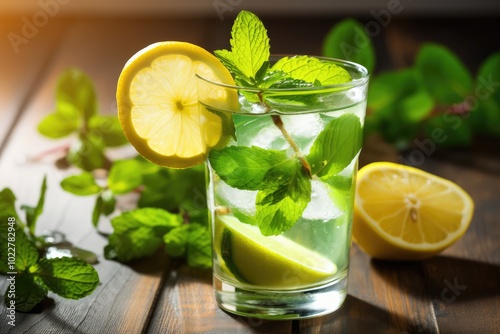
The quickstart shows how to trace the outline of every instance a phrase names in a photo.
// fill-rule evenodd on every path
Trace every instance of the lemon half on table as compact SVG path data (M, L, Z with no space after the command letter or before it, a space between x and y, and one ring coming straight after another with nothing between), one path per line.
M155 43L137 52L125 65L119 77L116 94L119 119L126 137L141 155L152 162L163 166L175 168L186 168L202 163L207 153L211 148L221 144L228 137L224 132L221 118L198 103L197 74L211 81L234 85L233 79L230 73L216 57L201 47L185 42L172 41ZM204 90L203 94L213 94L214 96L205 97L223 108L234 109L238 103L236 93L214 89L212 92Z
M413 260L424 259L437 254L451 245L464 235L471 221L474 209L473 201L466 191L451 181L412 167L386 162L377 162L365 166L358 172L353 225L353 237L358 245L368 254L374 258L392 260Z

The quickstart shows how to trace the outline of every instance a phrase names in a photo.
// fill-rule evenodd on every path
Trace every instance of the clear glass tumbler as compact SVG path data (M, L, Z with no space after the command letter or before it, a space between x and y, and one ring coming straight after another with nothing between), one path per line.
M213 257L213 284L217 303L223 310L240 315L271 319L290 319L314 317L330 313L338 309L346 298L357 161L361 148L369 74L365 68L355 63L336 59L320 58L324 62L334 63L351 73L352 81L336 85L295 88L261 89L224 85L198 76L199 102L211 112L221 117L224 136L223 144L211 150L207 158L207 194L212 237ZM230 108L217 105L222 97L233 99Z

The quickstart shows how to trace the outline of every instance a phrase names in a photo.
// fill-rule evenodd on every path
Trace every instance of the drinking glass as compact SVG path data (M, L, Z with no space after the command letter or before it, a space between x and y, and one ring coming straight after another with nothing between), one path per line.
M314 317L330 313L338 309L346 298L357 161L361 147L369 75L365 68L355 63L336 59L318 57L322 62L332 63L344 69L351 75L352 81L343 84L294 88L278 88L260 89L227 85L211 81L198 75L199 105L222 118L223 144L210 150L207 161L207 198L213 250L213 285L218 306L226 311L245 316L273 319L293 319ZM224 106L220 106L221 97L234 100ZM273 56L271 61L276 61L281 56Z

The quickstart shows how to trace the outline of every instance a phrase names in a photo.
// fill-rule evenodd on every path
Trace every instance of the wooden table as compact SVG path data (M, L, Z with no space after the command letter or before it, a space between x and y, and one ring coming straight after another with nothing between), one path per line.
M67 67L79 67L95 81L102 112L117 112L114 97L117 78L126 60L139 49L153 42L163 40L184 40L200 45L209 50L227 47L232 20L200 19L109 19L103 18L75 19L53 18L15 48L5 36L13 32L21 35L23 23L20 17L5 17L0 19L0 188L12 187L20 203L35 205L43 175L47 175L49 187L44 212L38 224L38 231L58 230L79 247L92 250L98 254L99 262L96 266L101 282L93 294L79 301L65 300L54 295L32 314L16 313L16 327L7 326L4 303L0 308L0 333L100 333L401 333L500 333L500 161L497 142L484 146L485 141L469 150L438 153L428 156L420 167L457 183L469 191L476 204L474 218L466 235L453 246L440 255L428 260L410 263L391 263L372 260L356 246L352 247L348 297L343 307L333 314L319 318L297 321L263 321L226 314L217 307L212 296L211 273L188 268L161 255L128 266L103 258L103 248L108 242L90 224L94 198L77 198L63 191L59 185L61 179L74 171L57 170L54 165L55 156L49 156L36 162L30 162L30 158L72 140L52 141L37 134L36 127L41 118L54 108L54 90L57 77ZM481 43L476 40L480 31L488 31L488 36L499 36L492 29L499 25L492 20L473 20L469 22L432 20L402 20L391 23L375 41L379 70L408 65L422 41L432 39L458 48L457 52L473 70L495 47L493 41ZM268 19L267 24L274 52L320 54L322 38L336 20L318 19ZM377 160L397 160L397 154L382 144L369 141L361 157L362 164ZM2 277L0 288L2 295L7 285ZM119 150L113 153L115 158L124 153Z

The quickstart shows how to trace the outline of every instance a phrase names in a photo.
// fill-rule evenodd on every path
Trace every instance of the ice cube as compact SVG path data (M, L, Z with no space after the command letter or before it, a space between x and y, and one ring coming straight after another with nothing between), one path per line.
M256 210L255 206L257 191L242 190L233 188L221 181L217 183L216 193L217 199L220 205L227 206L237 209L248 215L254 215Z
M326 185L318 180L312 180L311 183L312 187L311 200L306 208L303 213L303 218L310 220L317 220L328 221L340 217L343 213L333 202L330 196Z

